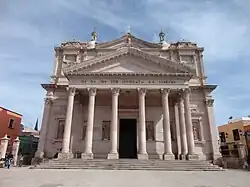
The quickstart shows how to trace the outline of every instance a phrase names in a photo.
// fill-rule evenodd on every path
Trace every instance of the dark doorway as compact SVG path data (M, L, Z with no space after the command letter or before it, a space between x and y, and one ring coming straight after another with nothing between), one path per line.
M137 158L137 130L136 119L120 119L120 126L119 145L119 157L122 158Z

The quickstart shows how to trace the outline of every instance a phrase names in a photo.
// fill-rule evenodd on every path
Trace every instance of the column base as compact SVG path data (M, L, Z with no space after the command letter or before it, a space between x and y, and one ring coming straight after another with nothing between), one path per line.
M186 160L186 154L181 154L179 157L180 160Z
M44 152L37 151L35 154L35 158L44 158Z
M81 158L84 160L93 160L94 157L93 153L82 153Z
M73 153L69 152L67 153L59 153L58 155L58 159L73 159L74 157Z
M109 153L107 159L115 160L119 159L119 154L117 153Z
M176 160L179 160L180 159L180 155L178 154L176 154L175 157Z
M217 160L223 156L219 153L215 153L217 154L213 154L213 160Z
M205 155L203 153L199 153L201 154L198 154L199 160L207 160Z
M199 160L199 155L195 154L188 154L187 156L187 160Z
M146 153L138 153L137 156L138 160L148 160L148 154Z
M175 156L173 154L165 153L163 155L163 160L175 160Z

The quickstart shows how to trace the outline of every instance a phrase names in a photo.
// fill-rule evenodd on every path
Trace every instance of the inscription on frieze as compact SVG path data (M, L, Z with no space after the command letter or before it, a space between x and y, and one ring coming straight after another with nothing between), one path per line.
M80 84L109 84L107 85L112 84L175 84L179 83L174 80L81 80Z

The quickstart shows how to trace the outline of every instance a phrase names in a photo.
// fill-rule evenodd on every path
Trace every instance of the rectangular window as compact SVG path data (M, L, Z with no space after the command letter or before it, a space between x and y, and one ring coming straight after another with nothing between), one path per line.
M192 119L192 124L193 132L194 140L199 141L201 139L200 136L200 126L199 128L200 123L198 119Z
M109 121L103 121L102 124L102 140L110 140L110 126L111 122Z
M63 139L64 129L65 124L65 120L63 119L59 119L58 122L57 137L57 139Z
M15 126L14 122L14 119L10 119L8 127L12 129L14 129L14 124Z
M66 60L68 60L74 62L76 61L76 58L77 56L73 54L67 54L66 56Z
M239 134L238 129L234 129L233 131L234 141L236 141L240 140L240 138Z
M153 121L146 121L146 140L149 141L155 141L155 138L154 125Z
M221 142L226 142L225 132L221 132L219 133L220 139Z
M182 62L191 63L193 62L193 56L189 55L183 55L182 54L181 59Z

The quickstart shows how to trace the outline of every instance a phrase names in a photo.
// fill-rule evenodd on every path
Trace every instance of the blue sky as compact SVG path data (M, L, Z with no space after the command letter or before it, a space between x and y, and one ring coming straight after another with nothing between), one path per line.
M53 47L66 40L70 40L74 37L78 40L89 40L91 32L95 26L99 34L99 42L119 38L131 24L131 33L138 37L150 41L158 41L157 35L161 28L168 32L167 40L171 42L183 39L192 41L205 48L204 61L209 83L219 85L214 93L215 103L216 125L226 123L229 116L238 117L250 115L250 39L250 0L138 0L45 0L41 1L35 0L0 0L0 105L23 114L23 124L34 127L37 117L41 120L43 105L44 91L40 85L42 83L48 83L53 67Z

